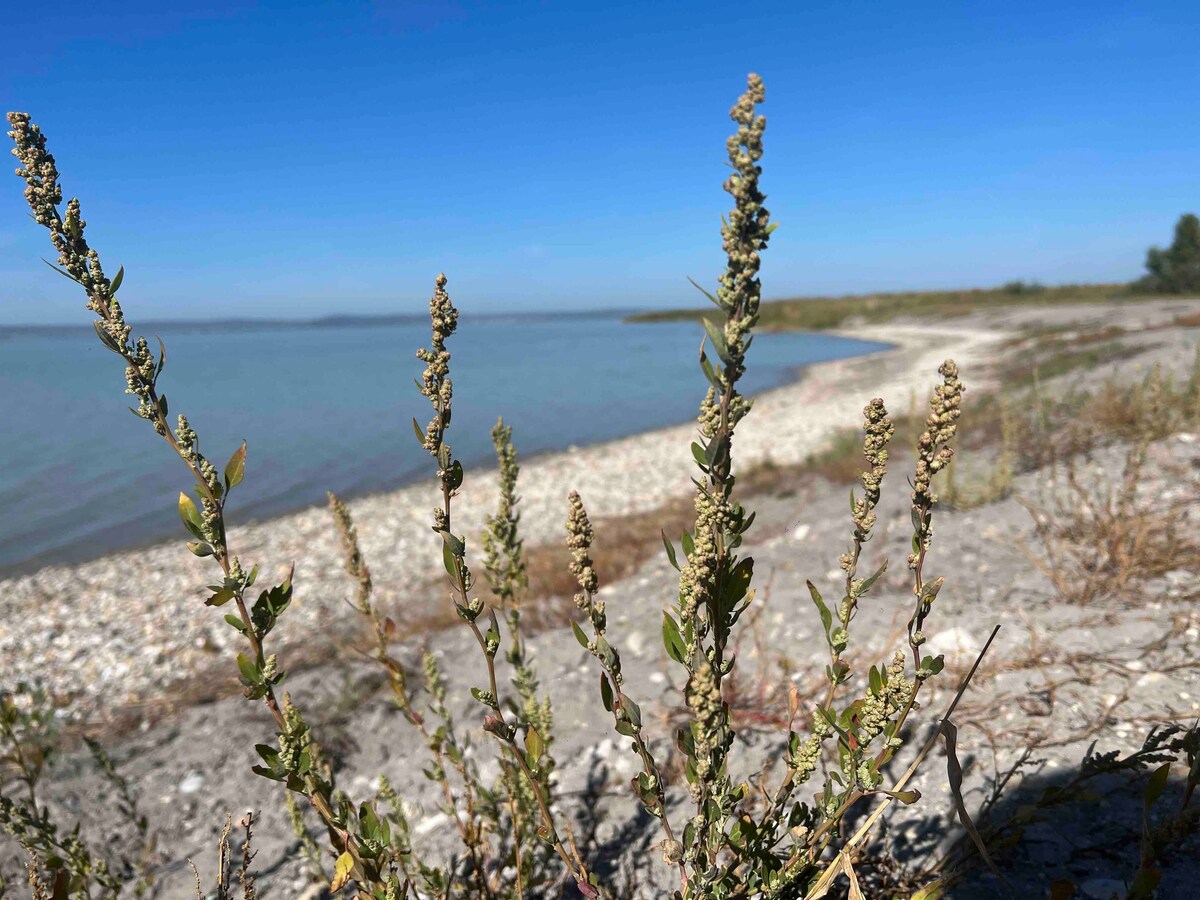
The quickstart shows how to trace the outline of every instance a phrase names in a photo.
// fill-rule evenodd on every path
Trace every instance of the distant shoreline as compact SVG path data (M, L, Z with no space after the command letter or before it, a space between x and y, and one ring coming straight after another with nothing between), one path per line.
M138 334L151 334L160 329L184 332L207 332L225 330L258 330L334 328L420 324L428 322L428 313L375 314L337 314L303 319L233 318L208 321L197 319L152 319L139 322L135 330ZM512 321L544 321L552 319L617 319L623 321L633 321L644 312L630 308L615 308L567 312L549 311L472 313L469 320L483 322ZM73 323L28 323L0 324L0 340L30 335L49 336L92 332L91 324Z

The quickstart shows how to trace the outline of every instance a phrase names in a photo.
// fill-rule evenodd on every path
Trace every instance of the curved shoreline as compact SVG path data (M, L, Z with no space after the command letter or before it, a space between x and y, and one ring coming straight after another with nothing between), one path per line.
M177 525L173 499L182 486L177 462L123 428L99 466L83 461L74 448L29 456L1 493L15 518L0 536L0 581L54 566L74 566L121 553L146 550L175 537ZM552 416L511 389L479 382L480 330L457 364L468 393L492 391L488 402L472 404L461 424L456 415L456 450L467 471L494 466L489 409L502 410L516 427L518 448L528 460L691 421L695 411L695 341L704 332L697 323L623 325L612 317L595 316L594 327L605 327L615 341L627 341L634 347L614 383L606 383L608 340L588 344L590 361L579 369L579 384L568 387L562 396L545 398L554 406L570 404L565 417ZM327 489L349 501L398 491L430 476L428 455L409 441L408 414L424 415L420 398L379 397L393 412L367 412L351 433L327 440L320 413L308 410L306 399L275 393L269 407L249 416L240 432L223 435L230 443L250 439L254 475L239 492L235 514L239 523L252 526L324 505ZM812 332L762 334L744 390L757 395L798 379L805 365L887 350L886 345L823 336ZM555 366L507 362L492 376L509 385L551 383L565 372L575 381L570 351ZM655 354L664 341L670 345L671 365L651 384L638 377L639 355ZM299 452L264 424L297 402L287 417L309 425L298 427ZM360 335L374 341L372 359L388 359L396 340ZM560 323L550 342L561 349L578 326ZM515 317L494 320L506 327L539 320ZM26 423L10 435L21 446L31 427ZM214 410L200 405L197 418L212 422ZM107 435L106 416L87 423ZM68 393L91 388L73 381L62 386ZM425 337L412 332L404 336L410 344ZM331 399L317 401L318 412Z
M82 563L53 565L0 580L0 657L13 680L43 678L49 690L72 697L74 708L85 713L161 695L172 685L210 668L214 658L240 639L203 601L203 585L211 580L211 563L190 556L179 541L119 552ZM984 328L892 324L839 330L838 334L892 344L878 353L804 366L798 378L757 394L753 413L739 429L737 457L741 465L803 462L840 427L858 424L863 404L880 394L896 408L929 391L942 358L953 355L968 372L984 361L1007 332ZM568 490L580 491L594 519L648 512L690 491L692 423L682 423L593 445L537 455L522 461L522 531L529 546L560 541ZM296 598L274 648L283 651L311 645L314 636L345 631L347 614L341 603L350 593L337 540L325 508L310 508L231 528L230 545L246 563L261 563L260 583L266 588L296 560ZM438 498L436 486L429 481L351 500L362 547L375 575L377 601L400 619L408 609L424 610L437 599L410 595L440 571L440 553L427 521ZM496 476L492 471L472 470L456 503L456 524L467 533L469 548L478 549L477 534L494 503Z

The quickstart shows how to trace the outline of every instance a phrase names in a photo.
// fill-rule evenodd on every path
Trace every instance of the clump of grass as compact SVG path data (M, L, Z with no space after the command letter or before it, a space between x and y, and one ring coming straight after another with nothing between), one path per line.
M1159 496L1148 496L1143 487L1148 441L1134 441L1125 452L1122 478L1115 486L1080 473L1079 458L1072 456L1055 469L1039 500L1023 500L1033 520L1041 554L1030 554L1036 566L1048 576L1059 598L1081 605L1139 590L1148 582L1171 571L1200 569L1200 546L1187 529L1180 527L1179 510L1181 501L1168 502Z
M716 308L699 361L707 386L691 451L698 469L689 524L676 545L663 537L669 559L679 571L678 601L663 616L663 649L681 671L686 719L673 737L680 763L659 763L674 754L657 743L626 679L615 635L610 635L591 523L579 495L570 494L567 531L578 620L570 627L601 670L599 702L639 761L633 795L662 831L661 851L675 881L674 899L821 897L842 877L856 890L855 854L891 802L919 799L905 784L939 737L928 740L907 772L889 784L886 767L906 741L905 727L927 683L942 671L943 659L922 653L926 628L945 578L932 576L934 480L952 460L963 391L955 362L945 361L922 423L914 428L916 463L911 478L912 546L907 561L912 596L906 650L884 661L858 658L853 625L859 606L888 565L860 573L863 549L872 536L895 427L881 399L868 404L856 447L860 493L852 499L841 597L830 603L808 582L828 661L818 699L808 706L809 727L795 728L800 704L792 697L780 763L749 766L760 774L740 779L732 694L739 620L755 602L753 558L741 549L755 516L740 503L734 472L734 434L753 404L738 392L754 330L764 324L758 268L773 230L760 184L765 118L757 112L766 90L754 75L730 113L736 127L726 146L732 172L723 186L734 202L721 231L727 264L710 299ZM430 456L442 499L430 521L447 576L451 606L478 648L477 719L464 727L450 714L449 686L431 652L422 657L422 703L390 649L398 628L372 603L373 581L346 506L329 497L356 595L351 605L368 627L374 659L388 679L397 708L426 744L429 775L458 831L462 851L441 865L413 844L402 800L385 780L374 796L356 801L337 785L336 767L281 684L287 672L268 641L292 602L292 577L253 595L259 569L243 565L229 543L225 508L246 475L247 450L243 443L218 473L185 415L172 421L159 382L167 357L134 334L117 299L124 270L109 279L85 238L80 203L71 199L64 214L56 164L39 129L23 114L8 115L34 220L50 231L61 273L84 288L100 341L121 359L136 412L181 460L195 480L194 498L181 493L178 508L192 554L213 560L217 573L205 605L234 609L224 619L244 643L235 661L247 699L261 703L276 728L275 745L259 744L257 774L280 783L296 799L291 813L297 833L307 834L304 815L315 816L324 831L324 852L309 844L315 870L328 855L331 892L350 890L361 900L427 896L509 898L540 896L567 880L585 898L614 896L562 817L555 796L552 711L539 685L522 633L522 606L529 579L518 527L517 464L511 432L500 423L493 434L500 468L500 500L482 545L491 603L478 593L465 534L455 531L454 503L466 476L449 443L454 396L448 349L459 315L439 274L430 304L431 343L417 353L426 366L418 386L433 408L426 427L413 423L417 439ZM475 731L485 734L501 764L498 784L484 784L469 748ZM238 879L243 898L255 897L248 817ZM217 896L232 896L228 826L223 839ZM953 713L965 681L937 731L954 757ZM873 800L876 808L847 836L850 819ZM109 877L80 863L84 885ZM57 846L30 845L38 866ZM809 782L818 788L811 802L800 795ZM684 785L668 781L672 771L682 771Z

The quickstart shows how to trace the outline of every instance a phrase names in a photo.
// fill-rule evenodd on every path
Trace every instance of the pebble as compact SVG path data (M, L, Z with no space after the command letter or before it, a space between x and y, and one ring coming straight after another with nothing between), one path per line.
M634 631L629 633L625 640L625 646L630 654L634 656L643 656L646 641L644 633L638 631Z
M205 777L201 774L192 770L183 778L178 787L179 794L189 795L197 793L202 789L206 782Z
M933 648L932 652L942 653L948 656L963 656L972 655L978 652L980 646L977 638L966 630L956 626L937 633L929 639L929 644Z

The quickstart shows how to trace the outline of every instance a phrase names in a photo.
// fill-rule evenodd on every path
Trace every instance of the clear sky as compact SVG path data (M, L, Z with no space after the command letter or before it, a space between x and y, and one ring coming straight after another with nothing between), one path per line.
M415 2L64 2L8 4L0 69L0 107L30 111L47 133L69 195L80 195L91 238L111 271L127 268L123 297L132 318L281 317L421 311L441 269L459 306L476 311L694 305L700 299L685 277L711 283L722 263L719 234L727 111L751 69L767 81L765 187L778 228L763 268L766 296L989 285L1016 278L1058 282L1128 279L1139 275L1146 245L1167 242L1176 216L1200 206L1200 4L1193 2L979 2L533 3ZM37 259L52 252L45 235L26 218L19 180L0 176L0 322L84 322L80 297Z

